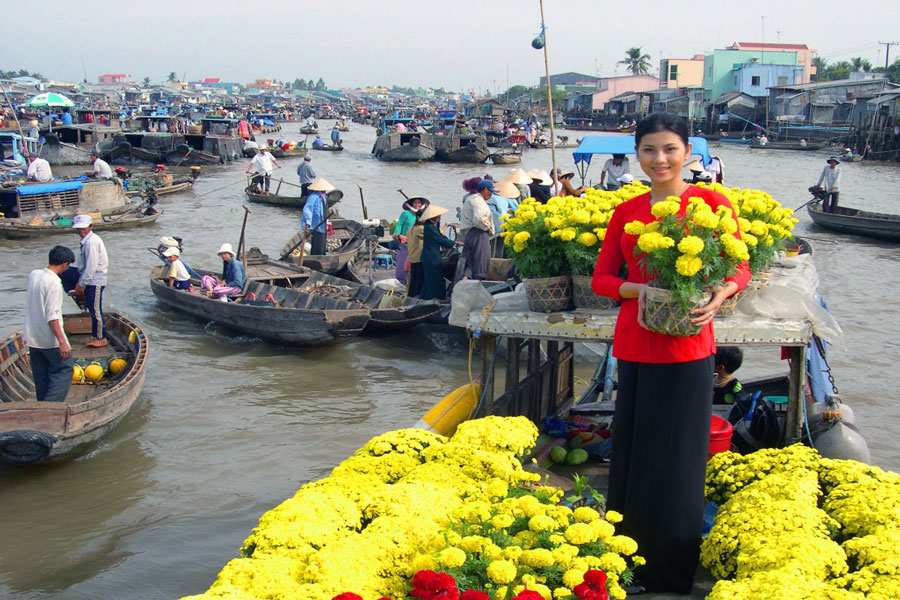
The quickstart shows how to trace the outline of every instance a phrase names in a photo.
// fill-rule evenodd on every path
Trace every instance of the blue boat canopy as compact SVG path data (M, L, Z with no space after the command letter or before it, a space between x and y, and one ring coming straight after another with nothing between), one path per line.
M64 181L41 184L17 186L16 189L20 196L61 192L81 189L83 186L82 181L78 180L72 181Z
M590 164L592 155L597 154L635 154L635 135L596 135L594 136L585 136L573 154L575 165L583 162ZM700 137L690 137L689 140L692 146L692 155L700 155L703 165L708 165L710 161L707 139Z

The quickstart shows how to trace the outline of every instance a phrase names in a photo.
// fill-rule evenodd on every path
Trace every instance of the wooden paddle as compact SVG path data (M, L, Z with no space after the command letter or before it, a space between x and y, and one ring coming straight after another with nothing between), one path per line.
M241 297L245 296L249 283L249 279L247 276L247 265L246 252L244 251L245 243L245 230L248 216L251 212L249 208L245 205L241 205L245 211L239 243L238 253L241 257L242 263L244 268L245 280L244 286L241 293ZM238 257L235 257L231 260L234 260Z
M363 196L362 186L357 183L356 185L359 189L359 200L362 204L363 214L363 219L369 221L369 211L366 210L366 200Z

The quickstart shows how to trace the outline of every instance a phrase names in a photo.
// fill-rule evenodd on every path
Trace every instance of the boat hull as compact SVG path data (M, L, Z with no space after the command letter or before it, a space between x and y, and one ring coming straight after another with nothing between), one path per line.
M109 382L96 385L88 383L74 384L66 402L38 402L35 397L33 383L27 370L27 349L22 344L20 331L4 341L0 357L4 368L0 368L3 402L0 402L0 461L10 463L28 463L67 458L81 453L94 445L125 418L138 396L143 385L149 345L141 328L122 316L114 313L107 313L106 318L108 337L116 350L129 349L126 369ZM66 331L71 335L90 333L90 317L86 315L64 316Z
M94 222L92 226L93 231L99 232L117 230L153 224L164 212L150 206L145 212L138 215L129 216L127 212L116 216L104 216L102 220ZM0 235L10 239L24 239L49 235L72 234L72 229L70 225L60 225L46 224L38 226L30 226L24 223L8 223L0 219Z
M900 242L900 215L870 212L839 206L836 213L825 213L820 204L809 204L807 208L808 213L816 226L843 233L848 233L893 242Z

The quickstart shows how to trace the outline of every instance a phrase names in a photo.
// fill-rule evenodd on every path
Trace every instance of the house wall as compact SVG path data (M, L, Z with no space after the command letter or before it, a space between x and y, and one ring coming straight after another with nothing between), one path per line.
M701 86L703 82L704 66L704 59L702 55L697 55L699 56L691 59L663 59L660 63L660 88L673 88L697 86Z
M620 94L627 92L638 92L659 89L659 82L658 78L647 75L639 75L637 76L630 76L607 78L602 80L606 88L592 94L592 110L597 111L603 110L608 100Z
M742 65L760 59L760 51L717 49L704 54L703 88L705 101L710 101L734 89L732 71L735 65ZM766 51L763 64L797 65L797 52Z
M748 95L756 97L767 97L769 87L801 84L804 77L804 70L803 66L747 63L732 71L733 79L733 90L740 91Z

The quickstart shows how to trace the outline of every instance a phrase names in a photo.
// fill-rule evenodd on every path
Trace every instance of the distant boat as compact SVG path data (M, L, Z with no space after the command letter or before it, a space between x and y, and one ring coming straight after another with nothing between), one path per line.
M805 146L797 142L779 141L771 141L764 145L756 141L754 141L749 144L751 148L756 149L784 150L807 151L821 150L826 144L820 142L808 143ZM722 139L719 141L726 141L726 139Z
M40 402L36 399L33 380L28 363L28 349L23 343L21 330L7 338L0 346L0 461L10 463L29 463L75 455L86 450L120 422L130 410L142 388L149 349L148 340L140 327L119 314L105 313L108 346L101 348L86 348L83 343L90 339L91 326L90 315L64 315L63 322L76 361L94 361L108 365L113 359L121 358L127 363L119 374L107 374L97 382L73 383L65 402Z
M870 212L841 206L837 208L836 212L825 212L819 203L807 205L808 213L815 224L820 227L834 231L859 235L889 241L900 242L900 215Z
M12 239L20 239L53 234L72 234L72 222L70 218L59 218L54 220L26 221L19 219L0 219L0 235ZM136 207L131 211L115 215L104 215L97 219L93 219L92 230L98 232L124 229L136 226L148 225L154 223L163 212L153 206L148 206L142 210Z
M725 137L721 137L718 141L723 143L738 144L745 144L749 145L754 140L748 139L742 139Z

